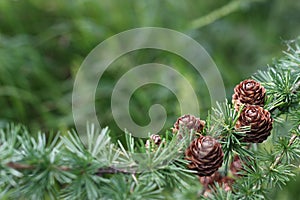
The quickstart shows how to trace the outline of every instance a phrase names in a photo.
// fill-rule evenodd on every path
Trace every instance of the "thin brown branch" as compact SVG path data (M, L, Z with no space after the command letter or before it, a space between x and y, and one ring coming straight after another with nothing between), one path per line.
M22 164L13 162L10 162L6 164L8 167L18 170L22 170L33 169L36 167L31 165L26 164Z
M274 167L275 167L279 164L282 159L284 155L284 152L281 153L281 154L277 156L274 162L271 166L270 169L274 169ZM298 136L296 135L298 134L293 134L290 139L289 142L288 147L290 147L295 141Z
M300 88L300 79L294 86L292 90L292 93L295 93L293 94L297 93L297 92Z
M118 169L110 167L108 168L102 168L98 169L97 175L110 174L115 174L119 173L126 174L134 174L137 172L134 170L132 170Z
M123 169L119 169L111 167L106 167L108 168L99 168L96 174L96 175L101 176L105 174L115 174L119 173L126 174L135 174L136 172L136 171L132 169L128 170ZM32 170L36 168L36 166L32 165L25 164L14 162L10 162L6 164L6 166L12 168L16 170L22 171L23 170ZM63 171L69 171L73 170L69 167L65 166L58 166L57 169Z
M32 165L19 163L15 162L10 162L5 165L7 166L14 169L22 171L20 170L31 170L36 168L36 166ZM72 169L66 166L60 166L56 168L59 170L64 171L69 171Z

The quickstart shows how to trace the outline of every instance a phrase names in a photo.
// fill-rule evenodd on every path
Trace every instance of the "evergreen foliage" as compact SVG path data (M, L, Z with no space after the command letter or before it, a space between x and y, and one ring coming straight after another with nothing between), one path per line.
M180 132L181 136L167 132L158 146L152 144L147 148L144 141L132 137L130 133L126 133L126 144L112 142L107 128L96 130L93 125L87 125L87 143L83 143L75 131L70 131L67 135L38 133L36 137L32 136L24 126L10 124L0 131L0 199L132 199L179 199L186 198L190 199L202 197L201 187L194 172L186 168L188 163L184 158L184 152L195 133L183 128ZM240 171L230 191L225 191L222 186L217 184L206 198L215 200L222 199L267 199L272 188L281 188L296 175L299 168L300 146L299 136L300 132L300 92L300 44L298 40L288 44L288 50L284 56L264 71L259 71L253 77L266 88L267 98L265 109L270 111L274 120L274 127L271 135L266 142L259 144L249 144L239 140L250 128L245 126L237 131L235 126L242 109L236 111L228 101L219 104L211 112L206 121L206 126L203 134L212 136L221 142L224 153L224 162L220 172L224 175L233 176L228 169L234 155L238 155L242 160L244 170Z

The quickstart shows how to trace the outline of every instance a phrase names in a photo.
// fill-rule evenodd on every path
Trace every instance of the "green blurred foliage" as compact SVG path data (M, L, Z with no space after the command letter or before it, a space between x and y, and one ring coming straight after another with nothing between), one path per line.
M21 0L0 0L0 120L2 124L8 121L20 122L27 125L31 130L65 130L73 127L73 121L71 108L73 83L76 73L84 59L95 46L109 37L126 30L138 27L153 26L170 28L187 34L203 45L218 66L224 81L229 99L234 85L253 74L257 69L272 63L273 58L281 56L281 52L285 49L284 41L296 38L300 33L300 1L286 0L253 1L242 0L237 10L205 26L197 28L191 28L192 22L227 4L227 0L213 1L204 1L192 0L188 1L154 0L125 1L67 0L63 1ZM189 80L196 90L200 104L201 118L204 118L211 104L207 88L202 78L197 75L192 66L183 59L171 53L145 49L136 52L132 52L116 60L102 76L96 95L96 108L102 126L109 126L113 132L122 133L115 123L111 111L110 99L113 88L120 77L131 68L140 64L154 62L172 66ZM159 85L148 85L140 88L133 94L130 104L130 109L133 120L140 125L145 125L150 122L148 111L151 105L158 103L164 106L168 115L167 123L163 129L169 129L180 113L180 108L174 94ZM183 91L185 86L180 86Z

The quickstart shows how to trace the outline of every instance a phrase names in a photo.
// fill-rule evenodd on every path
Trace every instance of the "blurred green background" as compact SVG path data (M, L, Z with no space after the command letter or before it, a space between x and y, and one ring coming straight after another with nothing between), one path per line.
M285 41L297 38L300 34L300 1L288 0L272 0L212 1L191 0L187 1L155 0L120 1L72 0L59 1L25 0L0 0L0 126L12 121L25 124L33 131L41 130L46 131L64 131L70 128L74 127L71 108L73 83L76 73L84 59L95 46L109 37L126 30L138 27L153 26L173 29L189 35L201 44L206 49L217 65L222 75L226 88L227 97L231 98L233 87L242 80L250 76L258 69L272 63L274 58L279 58L286 48ZM122 134L113 119L110 106L110 97L115 84L122 75L134 66L151 62L155 62L172 66L189 80L197 92L202 118L206 116L211 104L208 91L203 80L185 60L171 53L154 50L146 49L129 53L115 61L104 74L101 79L101 87L98 87L96 95L96 109L101 122L101 126L109 126L112 131L118 135ZM154 103L162 104L166 109L168 116L164 130L170 128L180 113L178 102L174 94L160 86L154 84L144 86L138 89L133 95L130 102L130 110L133 120L140 125L145 125L149 123L148 110ZM273 194L280 199L300 199L300 193L295 186L299 181L290 183L288 188Z

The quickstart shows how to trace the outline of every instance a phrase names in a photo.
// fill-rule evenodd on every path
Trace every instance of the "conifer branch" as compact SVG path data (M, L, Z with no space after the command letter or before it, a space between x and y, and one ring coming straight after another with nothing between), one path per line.
M100 176L104 175L105 174L115 174L119 173L126 174L134 174L137 172L133 170L130 170L118 169L111 167L107 167L109 168L100 168L98 169L96 174ZM10 162L6 164L6 166L16 170L22 171L23 170L31 170L36 169L36 166L32 165L24 164L14 162ZM71 171L71 168L66 166L58 166L55 168L61 171Z
M134 174L139 173L135 170L130 170L118 169L110 167L108 168L99 168L97 172L97 175L102 176L104 174L119 174L117 173L126 174Z
M284 152L281 153L281 154L277 156L274 162L270 167L271 170L275 168L280 162L282 159L284 155ZM287 147L289 147L294 143L298 136L297 134L293 134L290 139Z
M197 29L212 23L221 18L234 12L239 10L242 6L256 2L262 2L265 0L248 0L244 1L240 0L234 0L232 1L231 1L227 4L213 11L206 15L194 20L190 23L190 27L193 29Z
M12 168L16 170L27 170L34 169L35 167L31 165L17 163L13 162L10 162L6 164L6 166Z
M265 71L260 71L256 77L259 83L249 80L241 82L234 94L246 94L249 101L240 105L240 95L235 95L234 106L227 101L223 103L218 103L206 120L206 124L199 118L189 115L178 119L175 127L178 132L168 133L163 137L150 137L148 142L134 138L131 134L126 132L125 137L126 144L112 142L107 128L97 131L93 125L87 125L87 140L85 144L74 130L63 136L57 135L48 135L40 133L35 137L30 134L27 129L20 125L9 125L0 131L0 199L69 199L165 199L163 195L170 194L169 199L186 199L182 193L192 193L197 194L201 189L195 175L200 175L205 190L203 195L209 195L209 199L263 199L268 195L268 191L286 184L295 173L293 162L300 158L300 111L300 97L299 93L300 83L300 53L298 49L285 57ZM287 126L284 135L288 132L290 138L284 136L276 125L279 121L286 122ZM252 90L243 90L250 85L260 86ZM252 103L252 99L264 100L262 104ZM190 129L185 129L181 124L188 124ZM251 143L260 143L254 145L249 149ZM269 137L269 142L262 142ZM214 181L218 182L209 187ZM297 126L296 130L290 129ZM260 85L264 86L265 90Z

